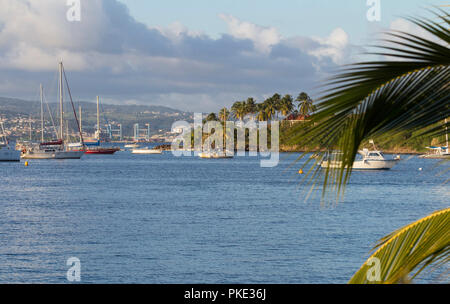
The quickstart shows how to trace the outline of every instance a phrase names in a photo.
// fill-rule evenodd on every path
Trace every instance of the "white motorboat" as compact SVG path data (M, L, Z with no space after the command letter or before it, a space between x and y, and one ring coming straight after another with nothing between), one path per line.
M162 150L158 149L151 149L147 147L144 148L136 149L131 150L133 154L161 154L163 153Z
M8 142L4 129L3 124L1 121L0 123L2 130L2 136L3 138L1 142L0 140L0 162L19 162L20 160L20 151L15 150L14 147L11 147Z
M65 143L63 139L64 137L64 120L63 99L64 91L63 74L65 78L64 68L62 61L59 64L59 96L60 130L59 134L56 134L60 139L56 141L48 142L43 142L44 137L43 106L43 90L41 86L41 137L41 143L28 145L22 151L21 157L24 159L80 159L84 154L84 150L74 150L70 145ZM78 124L81 142L83 142L81 129L75 114L75 118ZM72 106L73 106L72 98L71 100ZM68 83L65 77L66 84ZM70 98L71 98L71 94L69 94Z
M354 161L353 166L352 165L353 170L388 170L397 164L400 159L400 156L397 156L391 159L387 159L381 151L377 150L375 146L372 141L370 141L374 146L374 150L365 149L358 151L360 157ZM321 168L341 168L342 163L339 159L339 155L343 155L340 153L333 153L331 157L321 162Z

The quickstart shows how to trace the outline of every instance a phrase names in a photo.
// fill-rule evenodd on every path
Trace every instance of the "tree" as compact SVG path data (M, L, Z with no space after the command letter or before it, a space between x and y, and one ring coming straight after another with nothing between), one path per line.
M245 109L246 115L249 114L254 115L257 111L257 105L255 99L251 97L249 97L246 102L245 105Z
M280 111L283 116L286 116L292 112L294 108L293 99L291 95L287 94L281 99L281 102Z
M205 119L205 121L218 121L219 119L217 117L216 113L211 113L207 115Z
M309 97L307 93L303 92L301 93L300 93L296 99L299 103L298 107L299 109L299 113L304 116L308 116L315 111L316 111L316 108L314 104L313 105L313 100Z
M281 95L277 93L275 93L271 98L271 99L273 103L274 108L276 116L278 117L278 113L281 109Z
M265 121L267 120L267 116L266 112L265 105L264 103L260 103L256 105L257 111L257 117L258 121Z
M444 130L432 126L449 116L450 50L449 14L444 11L434 12L436 20L409 18L409 20L426 32L431 38L418 37L415 33L393 32L386 33L390 36L374 55L381 56L378 60L358 63L344 67L325 85L324 94L319 100L318 111L312 116L309 128L305 131L298 131L296 141L302 143L307 142L322 149L314 165L317 165L325 154L337 150L342 151L340 168L321 169L319 165L307 172L305 179L310 181L313 188L321 178L323 186L322 196L325 203L327 190L331 187L338 201L341 197L352 172L352 166L357 152L363 142L382 135L397 136L408 130L415 136L438 136L443 134ZM381 263L381 282L390 283L407 282L431 265L440 265L449 261L450 241L448 226L450 225L449 208L424 218L401 229L382 239L377 250L372 257L376 257ZM365 277L370 258L352 279L349 283L367 283ZM302 102L308 99L301 93L298 98Z
M264 106L266 117L268 120L272 119L273 115L275 115L276 111L276 106L274 101L272 97L270 97L264 101Z
M232 109L232 111L236 117L238 119L242 121L246 114L246 109L245 102L240 101L236 101L232 106L231 111Z
M227 120L230 114L230 113L226 108L225 106L224 108L219 111L219 120L223 122Z

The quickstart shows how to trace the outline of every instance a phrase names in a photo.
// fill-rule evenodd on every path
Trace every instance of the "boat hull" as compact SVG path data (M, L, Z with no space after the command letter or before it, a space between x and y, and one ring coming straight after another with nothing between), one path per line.
M0 149L0 162L19 162L20 160L20 151L16 151L11 149L12 150L1 151Z
M438 155L430 154L432 155L420 155L419 158L428 159L450 159L450 154Z
M162 151L160 150L153 150L147 149L149 150L143 149L139 150L132 150L132 154L162 154Z
M208 153L202 152L201 154L200 152L198 156L201 158L208 159L227 159L234 158L232 157L234 156L230 155L215 153Z
M39 151L35 152L28 152L24 153L21 157L23 159L79 159L84 155L84 151L64 151L44 152Z
M101 148L99 149L87 149L85 152L85 154L105 154L109 155L113 154L121 149L113 148Z
M355 170L388 170L390 169L397 164L398 160L364 160L360 161L354 161L352 169ZM321 167L324 168L330 168L334 169L337 168L341 168L341 162L337 161L332 161L329 165L328 161L325 161L321 163Z

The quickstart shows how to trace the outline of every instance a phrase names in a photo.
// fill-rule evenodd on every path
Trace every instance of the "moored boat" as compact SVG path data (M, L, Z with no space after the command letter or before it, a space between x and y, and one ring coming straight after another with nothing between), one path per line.
M25 147L22 151L21 158L26 159L79 159L84 155L84 151L73 150L69 145L64 142L64 118L63 101L64 89L63 76L67 85L68 83L65 74L63 64L61 61L59 64L59 102L60 132L56 135L60 138L55 141L47 142L43 142L43 109L42 105L43 99L43 91L41 85L41 121L42 125L41 130L42 134L41 143L37 144L31 144ZM81 141L83 142L82 136L78 120L74 111L75 119L78 125ZM73 102L70 92L69 94L73 108Z
M151 149L147 147L146 148L134 149L132 151L133 154L161 154L163 153L162 150L158 149Z
M354 161L352 167L353 170L388 170L397 164L400 159L399 155L391 159L386 158L382 152L376 149L373 141L369 141L374 145L374 150L365 149L358 151L360 158ZM342 167L342 161L339 159L342 153L336 152L330 155L327 159L323 160L319 165L323 168L333 168L333 169Z
M19 162L20 160L20 151L15 150L11 145L10 147L8 140L7 140L3 125L3 122L0 122L1 127L2 131L2 135L3 139L0 142L0 162Z

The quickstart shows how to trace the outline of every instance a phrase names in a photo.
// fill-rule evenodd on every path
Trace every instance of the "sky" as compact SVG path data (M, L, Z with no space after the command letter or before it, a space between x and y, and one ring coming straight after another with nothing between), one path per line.
M315 97L324 79L341 65L359 60L369 45L375 43L380 31L392 29L420 32L417 28L400 17L427 15L425 8L448 3L448 1L404 0L380 0L380 19L370 22L366 14L376 0L286 0L282 1L256 0L224 0L218 1L196 0L187 1L177 0L156 1L140 0L80 0L80 20L69 20L67 14L77 0L0 0L0 96L37 100L39 92L39 84L44 83L47 98L51 101L56 98L56 79L57 61L63 60L74 97L78 100L93 101L100 94L104 103L162 105L187 111L210 112L251 96L260 101L275 93L295 95L304 90ZM69 7L66 2L73 2Z

